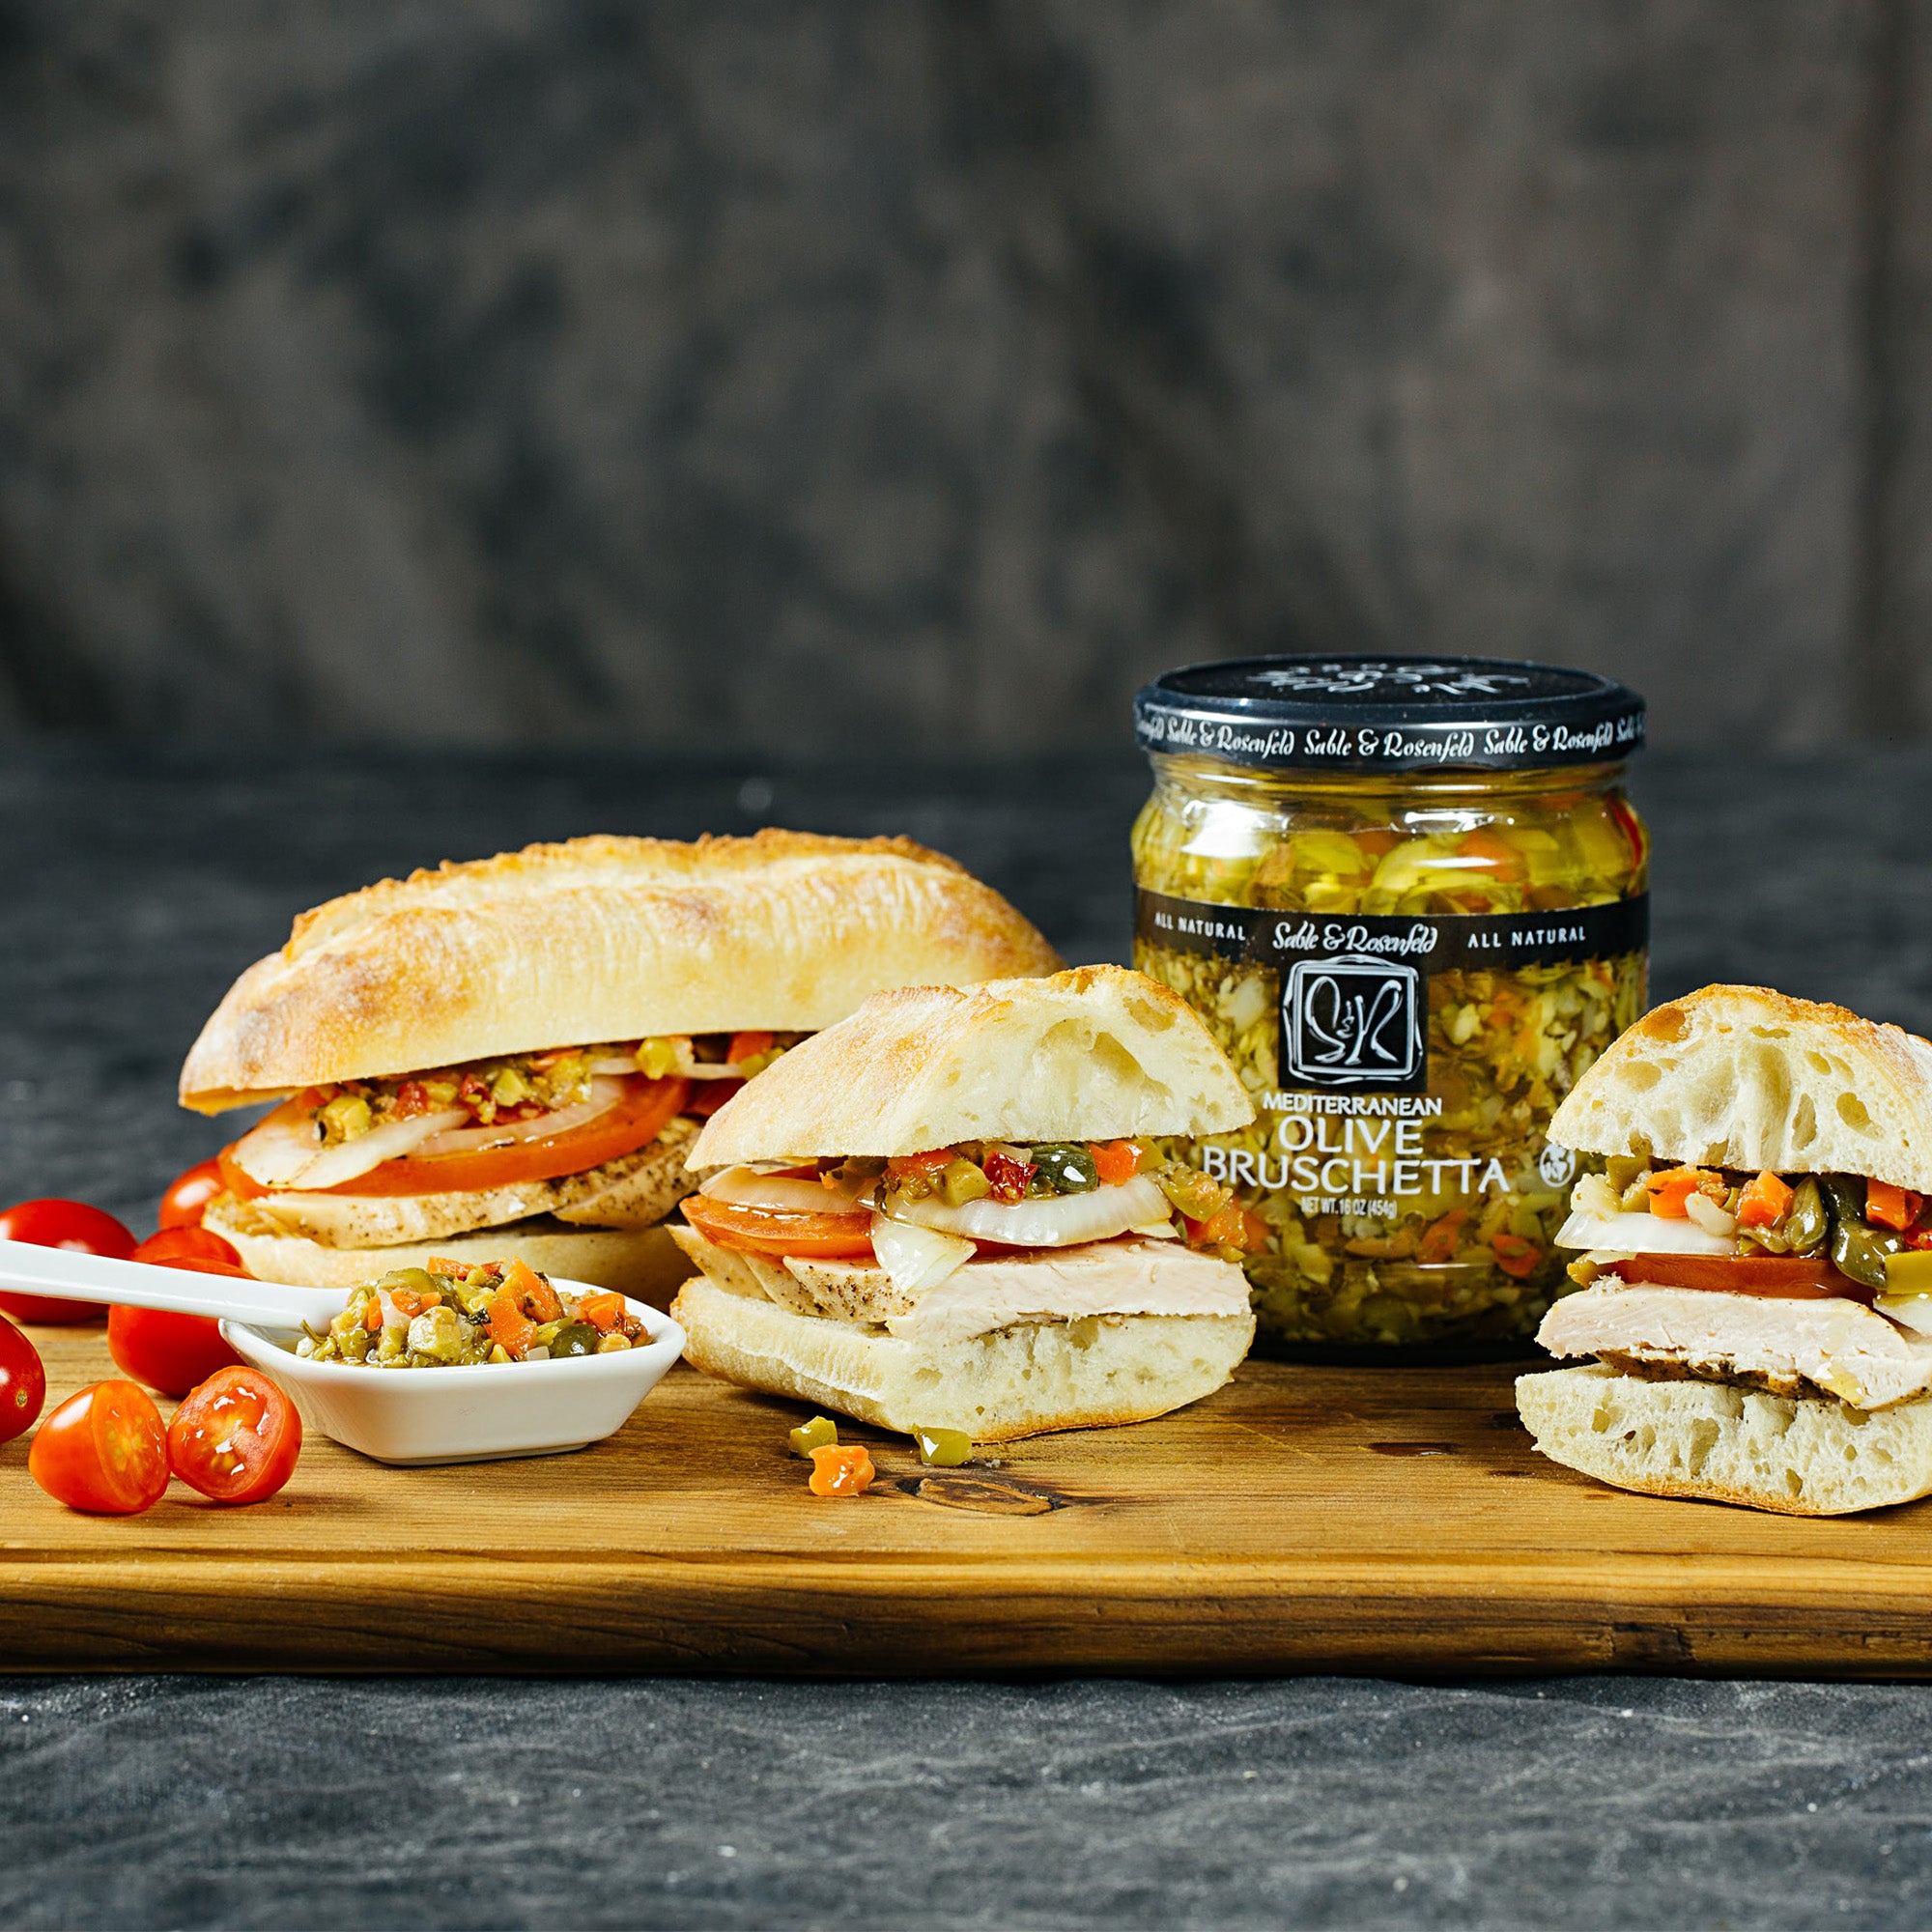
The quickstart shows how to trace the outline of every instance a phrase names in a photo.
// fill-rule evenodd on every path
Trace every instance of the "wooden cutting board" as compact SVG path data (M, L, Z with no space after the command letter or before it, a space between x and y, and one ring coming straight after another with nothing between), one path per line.
M28 1478L24 1439L0 1449L0 1663L9 1668L597 1672L622 1670L853 1674L972 1671L1514 1673L1600 1668L1889 1677L1932 1675L1932 1502L1846 1520L1808 1520L1621 1494L1542 1461L1514 1418L1509 1371L1397 1372L1249 1364L1219 1396L1152 1425L1035 1439L960 1471L924 1471L902 1438L848 1426L871 1446L882 1480L856 1501L813 1499L783 1435L806 1411L675 1370L616 1438L576 1456L440 1469L392 1470L312 1437L290 1488L267 1506L222 1512L176 1485L156 1509L131 1520L86 1519L52 1504ZM99 1330L36 1330L56 1396L112 1372Z

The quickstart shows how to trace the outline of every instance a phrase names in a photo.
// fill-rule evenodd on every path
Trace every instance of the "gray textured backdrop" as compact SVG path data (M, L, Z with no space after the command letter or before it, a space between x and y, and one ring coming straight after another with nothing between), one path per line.
M1120 743L1126 694L1164 664L1257 648L1408 647L1545 655L1614 668L1651 693L1661 736L1803 741L1917 729L1932 710L1932 0L788 0L732 6L558 0L0 0L0 728L517 737L810 751Z

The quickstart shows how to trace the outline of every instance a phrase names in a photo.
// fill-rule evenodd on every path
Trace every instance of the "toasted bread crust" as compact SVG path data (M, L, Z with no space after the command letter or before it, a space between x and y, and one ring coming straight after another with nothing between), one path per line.
M1005 900L952 861L903 838L850 839L767 829L751 838L706 838L691 843L601 835L417 872L333 900L298 919L286 947L247 969L225 997L190 1051L179 1083L182 1103L207 1113L325 1082L389 1075L486 1057L606 1039L747 1029L815 1031L836 1022L881 987L1052 973L1061 963L1040 934Z
M1255 1113L1236 1074L1191 1009L1157 981L1117 966L1099 964L1051 976L960 987L908 986L875 995L846 1020L795 1048L740 1092L709 1120L690 1156L693 1168L818 1154L901 1155L976 1138L1030 1141L1220 1132L1247 1125Z
M1712 985L1655 1009L1617 1039L1581 1078L1551 1119L1550 1139L1565 1147L1607 1155L1646 1150L1661 1158L1750 1171L1845 1173L1874 1178L1923 1193L1932 1191L1932 1044L1896 1027L1873 1023L1840 1007L1799 1000L1761 986Z

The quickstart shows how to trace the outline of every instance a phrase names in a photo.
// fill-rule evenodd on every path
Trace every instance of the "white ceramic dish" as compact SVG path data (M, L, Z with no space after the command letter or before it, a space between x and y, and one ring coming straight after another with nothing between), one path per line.
M396 1370L310 1361L293 1352L303 1322L322 1327L347 1304L344 1291L294 1287L182 1270L0 1240L0 1288L99 1303L154 1308L221 1318L223 1335L240 1355L270 1377L296 1403L305 1425L373 1459L405 1466L537 1456L580 1449L617 1431L681 1354L687 1338L667 1314L626 1296L627 1307L643 1322L650 1343L624 1351L549 1362ZM555 1286L579 1294L598 1292L584 1284L557 1279Z
M231 1320L221 1322L229 1346L284 1388L309 1427L376 1461L407 1466L533 1457L581 1449L616 1432L682 1353L686 1334L668 1315L625 1297L652 1339L647 1347L568 1360L411 1370L387 1370L309 1360L292 1352L299 1330L276 1331ZM559 1280L554 1285L574 1293L595 1293L584 1285Z

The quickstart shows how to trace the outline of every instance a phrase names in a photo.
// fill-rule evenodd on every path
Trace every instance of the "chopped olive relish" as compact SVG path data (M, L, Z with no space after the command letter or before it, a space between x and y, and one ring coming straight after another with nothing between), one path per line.
M347 1081L308 1088L299 1098L327 1147L356 1139L387 1122L461 1109L479 1126L520 1122L584 1102L594 1075L638 1072L660 1079L696 1065L730 1066L735 1077L746 1078L769 1065L804 1035L762 1032L666 1037L577 1046L488 1059L387 1078Z
M873 1206L889 1213L893 1204L938 1199L951 1208L984 1199L1002 1205L1085 1193L1143 1177L1155 1184L1170 1207L1180 1215L1187 1242L1237 1261L1266 1238L1261 1222L1237 1204L1233 1189L1185 1163L1161 1158L1149 1142L1122 1139L1105 1143L1068 1142L1022 1143L973 1141L891 1159L858 1158L819 1162L821 1177L833 1183L868 1189Z
M1889 1183L1842 1174L1781 1176L1682 1165L1636 1155L1610 1158L1603 1174L1585 1176L1572 1192L1572 1210L1594 1217L1647 1211L1659 1217L1691 1221L1716 1237L1731 1239L1736 1256L1773 1255L1826 1259L1849 1279L1878 1292L1887 1289L1889 1258L1911 1251L1932 1251L1932 1217L1926 1197ZM1585 1286L1604 1270L1586 1257L1569 1264L1570 1278Z
M647 1331L618 1293L604 1292L582 1296L555 1289L548 1278L516 1260L471 1266L437 1258L424 1268L402 1268L352 1291L347 1307L323 1331L307 1328L295 1352L309 1359L392 1369L531 1362L626 1350L648 1341Z

